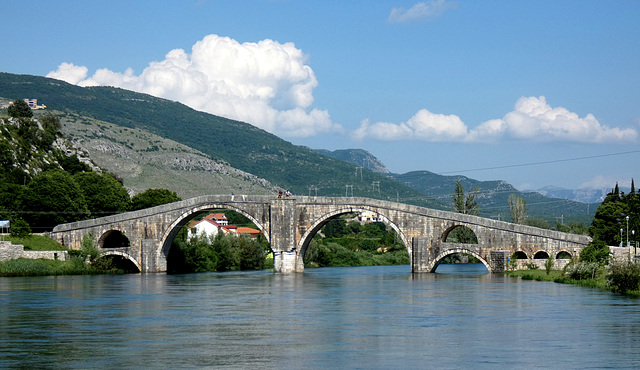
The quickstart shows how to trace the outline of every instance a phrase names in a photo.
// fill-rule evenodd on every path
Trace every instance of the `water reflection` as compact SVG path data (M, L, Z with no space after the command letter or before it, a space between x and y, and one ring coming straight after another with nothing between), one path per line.
M439 274L410 274L409 266L307 269L304 274L275 274L268 272L241 272L174 275L85 276L34 278L0 278L0 367L59 368L148 368L152 367L317 368L333 367L348 368L437 368L632 367L640 366L640 308L636 300L596 290L552 283L535 282L473 271L474 266L452 265Z

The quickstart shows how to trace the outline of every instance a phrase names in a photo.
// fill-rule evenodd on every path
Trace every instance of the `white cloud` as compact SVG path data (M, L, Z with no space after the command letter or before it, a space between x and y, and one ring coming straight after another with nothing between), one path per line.
M393 8L388 17L387 21L391 23L406 23L415 21L432 19L442 15L445 11L456 7L458 3L452 2L448 2L444 0L436 0L428 2L421 2L417 3L408 9L400 7L401 8Z
M367 120L363 121L358 129L352 135L359 140L369 137L380 140L409 140L414 139L433 142L488 142L503 139L513 139L535 141L557 141L591 143L625 143L637 142L638 132L632 128L613 128L600 124L591 113L582 118L563 107L553 108L547 104L545 97L523 97L518 100L513 111L506 114L503 118L486 121L470 130L457 115L435 114L423 109L405 123L396 124L384 122L371 123Z
M88 72L88 68L84 66L76 66L71 63L62 63L58 68L58 70L50 72L46 77L48 77L65 81L71 84L77 84L86 78Z
M264 40L257 43L240 43L232 39L215 35L208 35L194 45L190 54L181 49L176 49L167 53L164 60L150 63L138 76L130 69L120 73L104 69L97 70L92 77L87 78L87 67L65 63L61 64L57 71L50 72L47 76L59 79L82 86L115 86L181 102L195 109L253 124L270 132L289 137L298 137L312 136L322 132L340 132L343 128L332 122L327 110L309 109L314 102L313 91L318 83L313 71L306 63L306 56L292 43L281 44L272 40Z
M393 141L397 140L414 139L429 141L458 141L463 139L467 134L467 128L458 116L452 115L434 114L423 108L406 122L398 124L379 122L372 124L367 120L363 121L358 129L354 133L354 137L359 140L370 137L380 140Z
M508 113L501 119L484 122L471 131L470 140L494 140L502 136L518 139L538 141L562 141L592 143L609 143L636 142L639 133L634 129L630 128L625 129L603 125L591 114L581 117L577 114L562 107L553 108L547 104L545 97L523 97L518 100L513 111Z

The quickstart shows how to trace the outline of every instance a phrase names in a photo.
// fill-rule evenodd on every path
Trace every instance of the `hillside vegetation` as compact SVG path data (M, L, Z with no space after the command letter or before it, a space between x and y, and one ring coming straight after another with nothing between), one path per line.
M413 204L435 208L446 208L446 206L405 185L366 169L356 176L357 166L340 160L328 157L308 148L294 145L252 125L196 111L182 104L117 88L105 87L79 87L57 80L34 76L0 73L0 97L15 99L34 97L51 109L78 116L87 117L125 127L140 129L177 142L201 152L213 159L225 162L233 167L265 179L275 186L301 194L316 194L324 196L338 196L349 195L402 201Z

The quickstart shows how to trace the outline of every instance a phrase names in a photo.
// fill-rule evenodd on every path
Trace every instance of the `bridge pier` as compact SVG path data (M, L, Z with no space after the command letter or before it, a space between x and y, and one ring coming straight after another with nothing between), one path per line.
M295 220L297 219L296 202L295 198L279 198L271 201L270 208L270 235L271 247L274 257L274 271L280 273L285 273L302 272L304 268L304 264L298 264L299 251L296 250L296 237Z

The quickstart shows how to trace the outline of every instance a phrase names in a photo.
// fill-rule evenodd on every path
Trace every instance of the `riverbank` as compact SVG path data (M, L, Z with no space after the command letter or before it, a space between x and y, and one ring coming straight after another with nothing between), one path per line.
M556 283L577 285L583 287L594 288L609 291L613 290L608 286L606 278L608 271L606 270L602 273L598 274L596 278L592 279L586 279L576 280L565 276L561 270L551 270L548 275L545 270L517 270L513 271L506 271L505 274L514 277L519 277L524 280L530 280L556 282ZM624 295L636 298L640 298L640 290L631 290L624 293Z

